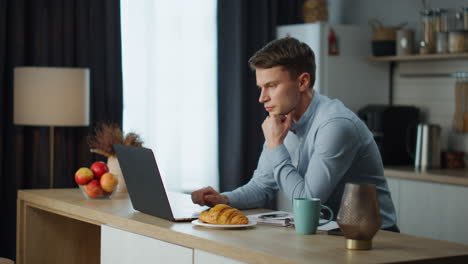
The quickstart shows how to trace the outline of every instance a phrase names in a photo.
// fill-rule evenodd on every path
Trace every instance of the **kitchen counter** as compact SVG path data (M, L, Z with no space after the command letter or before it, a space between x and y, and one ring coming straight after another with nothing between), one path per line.
M399 178L411 180L431 182L446 184L468 186L468 169L433 169L424 171L416 170L411 166L386 166L384 169L384 174L386 177Z
M384 173L386 177L389 189L391 193L397 217L397 223L402 233L414 235L428 238L445 240L459 243L468 244L468 229L463 228L468 220L468 171L467 169L445 169L421 171L416 171L411 166L385 167Z
M201 256L218 256L231 263L376 263L418 262L430 260L455 263L468 263L468 246L460 244L423 238L379 230L373 241L374 249L369 251L353 251L345 249L345 239L341 236L330 236L325 234L309 235L296 234L293 228L277 227L258 225L250 228L233 230L211 229L194 226L190 223L175 223L133 210L128 195L118 194L111 200L86 200L78 189L54 189L50 190L22 190L18 192L17 241L17 263L113 263L105 260L108 255L101 252L113 239L101 240L102 232L108 228L143 236L144 241L161 241L167 245L178 246L189 251L189 263L207 263L196 259ZM137 247L129 244L123 248L130 250ZM258 213L258 210L247 210L247 214ZM117 246L125 242L114 239ZM124 250L117 250L116 254L125 254ZM124 257L119 257L123 264Z

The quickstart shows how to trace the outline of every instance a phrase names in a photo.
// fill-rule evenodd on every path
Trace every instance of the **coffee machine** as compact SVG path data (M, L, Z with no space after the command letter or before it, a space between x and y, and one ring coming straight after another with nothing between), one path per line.
M417 127L420 117L420 111L417 107L409 106L367 105L358 111L358 115L366 124L373 135L381 154L384 165L410 165L414 164L414 152L416 139Z

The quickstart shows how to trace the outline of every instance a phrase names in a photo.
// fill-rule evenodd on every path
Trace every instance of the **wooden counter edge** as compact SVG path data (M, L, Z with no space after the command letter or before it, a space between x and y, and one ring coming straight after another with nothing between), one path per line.
M141 220L130 219L114 215L92 208L88 208L73 204L67 201L63 201L50 197L45 196L41 193L37 194L28 190L18 190L18 204L24 204L17 210L22 210L26 205L56 214L86 222L95 225L108 225L126 231L138 234L181 246L193 249L198 249L229 258L250 263L299 263L281 257L242 247L208 239L177 231L170 228L173 223L159 218L154 218L163 225L158 227L158 224L139 221ZM442 257L439 259L455 258L453 259L461 258L466 259L468 256L468 251L452 256ZM17 235L21 234L18 231ZM89 220L91 217L93 221Z
M24 210L25 206L30 206L38 209L95 225L106 225L126 231L156 239L184 247L206 251L211 253L233 259L250 263L270 263L291 264L298 263L277 256L273 256L265 253L218 242L184 233L172 230L152 224L143 223L130 219L126 219L122 218L96 210L78 206L65 202L49 198L22 190L18 190L18 207L22 202L24 206L16 208L19 220L19 210ZM17 247L20 248L20 238L21 232L17 229ZM81 216L85 215L89 216L91 214L93 218ZM83 213L77 213L79 209ZM17 228L21 225L17 222Z
M387 177L405 179L409 180L429 182L445 184L454 185L464 186L468 186L468 177L466 178L447 175L438 174L434 174L430 172L418 172L406 170L402 170L394 168L384 168L384 176Z

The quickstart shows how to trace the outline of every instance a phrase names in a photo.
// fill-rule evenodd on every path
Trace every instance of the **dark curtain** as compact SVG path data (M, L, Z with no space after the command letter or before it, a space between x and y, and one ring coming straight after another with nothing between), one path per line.
M55 128L54 187L59 188L76 187L73 178L75 170L82 166L89 166L92 158L86 143L86 138L92 131L91 127L98 122L107 121L122 124L122 86L120 20L120 1L116 0L0 0L0 218L0 256L15 259L16 199L18 189L49 188L49 129L45 127L36 127L14 126L13 121L13 68L17 66L28 66L85 67L90 69L91 85L90 101L91 123L90 127Z
M256 51L275 38L277 25L302 23L301 12L303 0L218 0L218 110L219 132L219 157L220 191L229 191L249 181L256 166L264 141L261 124L266 116L263 106L257 102L259 94L256 85L255 73L248 68L248 60Z

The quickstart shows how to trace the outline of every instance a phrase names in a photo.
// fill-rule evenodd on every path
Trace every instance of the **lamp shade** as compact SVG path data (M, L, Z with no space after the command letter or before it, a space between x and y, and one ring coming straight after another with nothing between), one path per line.
M14 124L19 125L48 126L89 126L89 69L83 68L34 67L16 67L14 70Z

